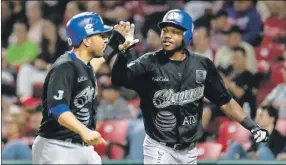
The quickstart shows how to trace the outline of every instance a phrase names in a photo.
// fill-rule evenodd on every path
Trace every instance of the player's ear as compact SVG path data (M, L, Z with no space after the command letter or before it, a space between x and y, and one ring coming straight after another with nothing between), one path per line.
M83 44L87 47L91 46L90 45L90 42L88 38L84 38L83 40Z

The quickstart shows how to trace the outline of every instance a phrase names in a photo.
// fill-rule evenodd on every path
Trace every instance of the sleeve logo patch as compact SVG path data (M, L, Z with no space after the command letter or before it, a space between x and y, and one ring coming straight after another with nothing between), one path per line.
M196 82L199 83L204 83L205 81L207 72L204 70L196 70Z

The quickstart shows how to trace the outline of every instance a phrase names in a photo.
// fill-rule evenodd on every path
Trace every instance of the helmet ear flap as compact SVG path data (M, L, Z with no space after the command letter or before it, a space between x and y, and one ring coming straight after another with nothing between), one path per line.
M192 31L188 30L189 31L185 31L184 36L184 42L186 47L190 46L191 41L192 37Z

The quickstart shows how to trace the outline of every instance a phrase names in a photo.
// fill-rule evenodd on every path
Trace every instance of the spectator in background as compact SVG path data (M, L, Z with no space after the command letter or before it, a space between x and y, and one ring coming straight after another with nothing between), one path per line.
M245 49L241 47L234 47L233 50L233 64L232 66L233 70L230 75L223 75L222 73L222 77L225 83L227 88L233 95L236 101L242 106L243 106L244 110L252 114L248 114L253 118L255 117L256 108L255 97L253 93L253 77L252 73L247 70L246 65L246 58L247 58ZM245 109L245 108L249 108L250 109Z
M241 47L234 47L233 50L233 67L232 65L233 70L232 70L231 74L225 75L222 72L221 75L228 89L233 95L235 99L249 114L253 118L255 117L256 107L255 97L252 91L253 89L252 83L253 79L252 73L249 72L246 68L246 54L245 50ZM225 116L225 114L220 111L217 110L217 107L208 101L207 100L204 104L202 123L204 128L206 129L211 120L217 118L215 117ZM210 131L212 130L207 130Z
M280 153L286 144L286 137L285 137L278 132L275 128L278 117L278 115L277 110L270 106L266 106L268 107L262 107L257 110L256 121L261 127L266 129L269 132L270 136L269 140L267 144L261 143L257 144L253 141L252 145L248 151L245 151L240 143L234 142L229 148L227 154L227 159L229 160L238 159L236 158L244 159L267 160L275 160L276 156Z
M42 17L42 11L41 2L39 1L27 1L26 4L26 16L28 20L29 28L28 37L31 41L35 43L39 46L41 45L42 37L43 23L44 19Z
M228 8L226 11L228 12L229 20L232 25L238 25L242 30L242 40L251 44L252 45L256 46L259 44L258 40L260 39L262 34L263 24L260 16L256 9L255 5L254 0L235 0L233 6L233 7Z
M219 10L213 17L212 21L211 22L211 29L212 29L210 33L211 33L211 39L210 37L211 47L215 49L216 49L222 46L225 42L225 37L224 32L228 31L231 27L231 26L228 22L228 16L227 12L223 10Z
M201 55L208 58L213 61L214 59L214 53L210 46L210 32L208 28L206 27L200 26L195 29L193 33L193 40L192 51Z
M226 41L225 45L221 47L216 51L215 60L215 64L220 70L224 70L227 72L229 71L231 66L233 62L233 55L232 48L239 46L245 49L246 53L246 66L247 70L253 73L257 73L257 63L255 53L253 46L252 46L246 42L242 41L241 31L239 27L237 26L232 26L226 33Z
M284 66L281 71L282 71L283 75L283 78L284 82L280 84L277 85L266 97L262 103L262 105L270 105L274 107L278 110L279 110L279 117L284 118L286 118L286 62L284 62Z
M61 25L59 25L59 29L58 29L59 31L58 32L62 40L67 42L67 35L65 29L65 28L67 21L75 15L80 13L81 11L80 7L77 1L71 1L69 2L68 2L65 8L64 16L63 17L63 21Z
M205 12L207 9L211 9L213 4L213 2L211 1L191 1L187 2L184 6L184 11L186 11L191 17L192 15L193 20L195 21L199 18L203 16L204 16Z
M24 8L24 3L26 2L18 1L1 1L2 6L1 7L2 11L1 12L2 15L1 20L2 25L1 28L1 35L2 47L7 48L9 44L16 44L14 43L17 41L13 40L12 34L13 26L16 20L25 20L23 17L24 13L25 15ZM10 38L8 37L11 36Z
M92 12L98 13L98 14L102 16L104 12L104 9L100 6L102 6L100 1L87 1L86 4L87 11Z
M2 34L1 38L2 44L1 46L5 48L9 47L8 46L8 38L12 32L13 21L12 14L11 7L8 1L1 1L1 20L2 28L1 30Z
M27 64L21 65L21 66L18 73L17 84L17 95L22 98L23 97L33 97L34 91L33 91L35 83L36 84L43 84L48 71L48 69L49 65L43 60L41 56L40 56L31 64Z
M111 85L106 85L102 84L103 92L103 99L98 108L97 117L97 118L99 121L104 120L114 120L131 119L132 117L132 115L127 103L124 99L120 96L119 87L118 87Z
M109 0L107 1L102 1L101 7L103 8L103 12L104 11L102 16L104 20L107 24L111 24L112 25L117 23L121 21L126 21L131 20L132 16L128 9L126 7L125 9L124 3L126 2L122 1Z
M270 11L270 17L267 18L264 24L264 33L263 38L262 45L265 45L273 42L273 40L281 38L286 38L286 1L265 1Z
M8 63L9 64L10 64L14 67L16 67L22 64L27 63L32 61L36 58L38 51L37 45L32 42L28 39L27 31L28 31L27 25L23 22L17 21L19 22L15 22L13 26L13 33L15 36L16 43L8 46L6 59Z
M26 121L21 114L19 116L13 115L9 115L4 117L4 127L6 127L7 134L7 142L4 147L2 151L2 159L5 160L31 160L31 150L29 146L24 143L21 139L25 130L26 122Z
M7 62L6 57L6 50L2 48L2 53L1 60L2 58L1 73L1 80L2 80L1 84L2 90L1 94L12 95L16 95L16 80L15 82L16 76L16 71L12 68L11 68Z
M42 52L41 54L43 55L42 58L46 63L54 63L58 57L62 54L64 54L65 50L69 49L68 48L68 44L60 38L57 31L56 26L53 22L49 20L45 20L43 24L43 36L41 44Z
M172 2L171 1L159 0L153 1L155 0L147 0L143 1L139 1L137 8L136 7L137 13L138 13L143 17L144 21L141 31L143 35L143 37L145 37L147 36L147 32L153 25L158 23L162 19L164 15L167 11L170 8L168 3Z

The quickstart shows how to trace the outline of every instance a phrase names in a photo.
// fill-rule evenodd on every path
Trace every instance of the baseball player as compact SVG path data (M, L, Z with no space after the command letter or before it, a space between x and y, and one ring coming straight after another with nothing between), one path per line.
M98 14L90 12L85 12L74 16L68 22L66 26L66 30L69 37L68 41L72 49L61 56L53 65L47 76L44 84L43 103L43 117L38 134L34 142L32 149L32 160L33 164L101 164L101 158L94 150L92 145L100 144L105 142L99 133L95 129L95 118L97 105L95 103L95 97L97 93L96 81L94 71L90 64L91 58L103 56L103 60L108 60L121 49L126 49L130 43L125 41L123 34L127 33L124 23L117 25L113 28L104 24L101 18ZM106 33L112 31L109 41Z
M144 164L197 164L197 154L196 143L203 133L201 122L202 118L203 98L205 97L222 109L224 113L232 119L238 122L252 133L256 142L262 142L267 140L269 135L265 129L259 127L255 122L251 120L235 100L228 93L224 83L212 61L202 56L189 52L186 48L191 42L193 31L193 22L191 17L185 12L181 10L171 10L164 15L162 22L161 21L158 25L161 30L161 39L162 49L154 52L147 53L134 61L127 63L127 58L128 54L118 56L112 69L112 84L124 86L137 91L141 98L141 107L144 119L145 129L147 134L144 143Z

